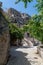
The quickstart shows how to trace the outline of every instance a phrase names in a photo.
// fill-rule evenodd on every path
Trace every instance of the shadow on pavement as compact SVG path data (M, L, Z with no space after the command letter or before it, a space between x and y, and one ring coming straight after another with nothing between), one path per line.
M14 49L13 47L10 51L10 53L11 57L10 57L8 62L7 65L31 65L27 58L24 56L27 56L27 53L24 53L20 51L16 51L16 46Z

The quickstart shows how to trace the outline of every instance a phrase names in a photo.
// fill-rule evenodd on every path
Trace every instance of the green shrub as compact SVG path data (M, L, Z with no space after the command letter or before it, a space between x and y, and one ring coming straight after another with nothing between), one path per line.
M15 24L9 23L9 27L10 35L13 37L11 38L18 39L22 39L24 37L24 33L22 28L18 28Z

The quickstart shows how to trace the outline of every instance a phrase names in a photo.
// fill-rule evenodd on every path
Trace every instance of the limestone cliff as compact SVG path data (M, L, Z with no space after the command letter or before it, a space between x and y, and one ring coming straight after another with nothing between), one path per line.
M17 26L21 26L20 27L25 24L27 24L29 19L31 19L31 16L25 13L21 13L16 10L13 8L9 8L7 11L7 13L9 16L10 21L13 23L17 23Z

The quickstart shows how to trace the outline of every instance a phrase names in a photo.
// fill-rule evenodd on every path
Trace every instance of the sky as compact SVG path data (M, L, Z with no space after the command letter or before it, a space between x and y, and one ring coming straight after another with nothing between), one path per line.
M36 14L38 14L37 9L34 7L37 2L35 1L37 0L33 0L30 4L29 2L26 9L24 6L24 4L25 3L21 2L17 4L15 4L16 0L0 0L0 1L4 3L3 4L2 8L5 10L7 10L9 8L13 8L22 13L24 13L28 14L32 16Z

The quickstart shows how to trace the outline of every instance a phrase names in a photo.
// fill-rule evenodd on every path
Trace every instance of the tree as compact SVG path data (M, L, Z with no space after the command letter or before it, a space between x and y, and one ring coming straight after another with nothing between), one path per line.
M27 3L32 1L33 0L18 0L15 2L16 4L19 3L21 1L23 2L25 7L27 7Z
M36 0L37 2L36 6L39 13L39 15L34 15L36 16L32 17L31 22L30 20L29 25L28 25L24 28L29 28L28 29L31 35L39 40L41 40L42 44L43 42L43 0ZM25 0L25 2L26 2L26 1ZM27 2L28 2L28 1L27 0ZM29 27L27 27L27 26L28 26Z
M15 24L11 23L9 23L9 29L11 36L15 39L22 39L24 34L23 35L23 30L22 29L17 27Z
M37 2L36 6L39 12L42 13L43 13L43 0L36 0Z
M35 0L37 1L37 5L36 5L38 12L39 10L39 15L37 16L38 22L39 23L40 21L39 33L40 31L40 39L42 42L43 44L43 0Z

